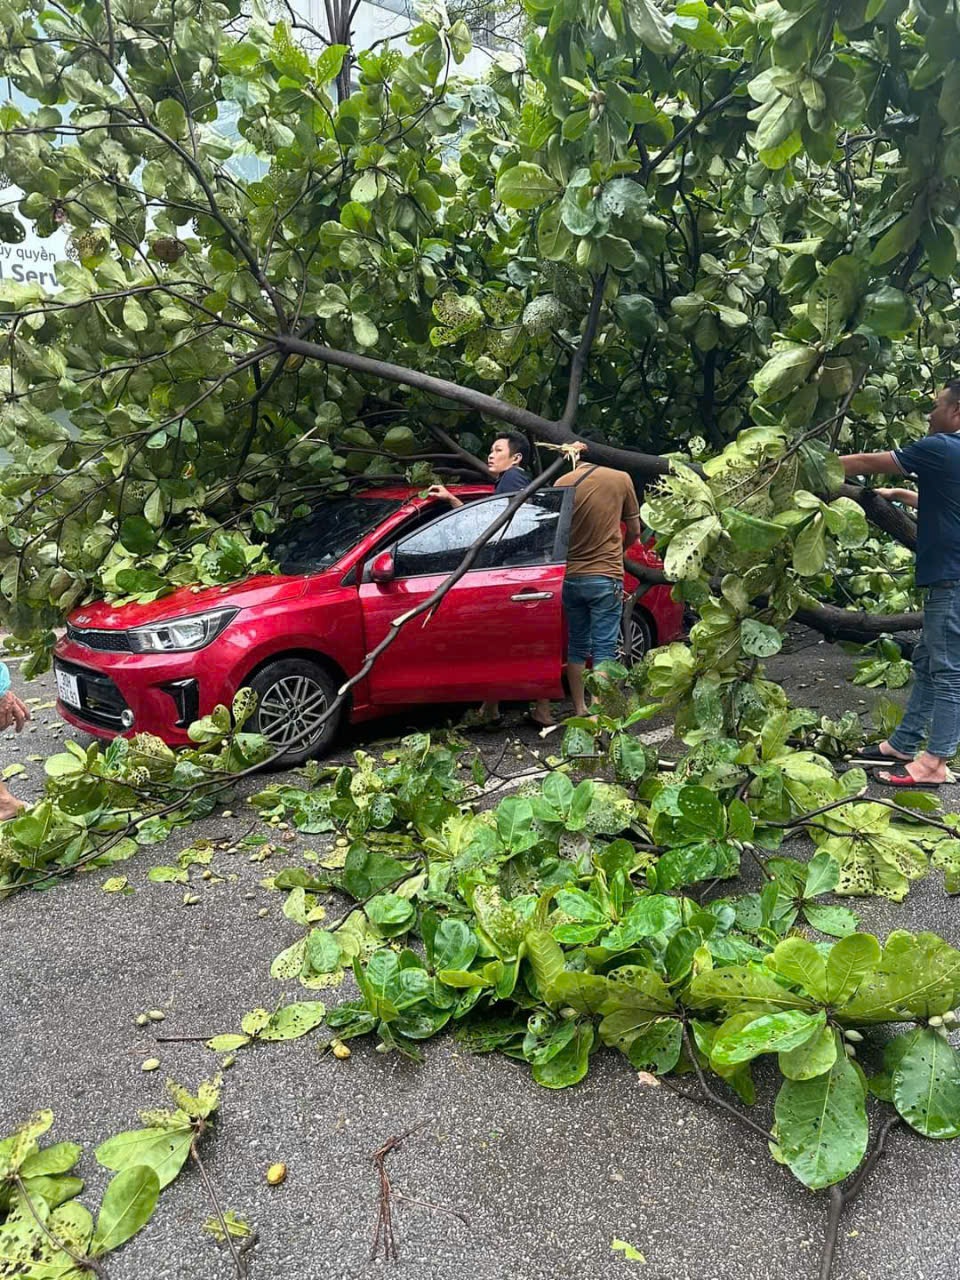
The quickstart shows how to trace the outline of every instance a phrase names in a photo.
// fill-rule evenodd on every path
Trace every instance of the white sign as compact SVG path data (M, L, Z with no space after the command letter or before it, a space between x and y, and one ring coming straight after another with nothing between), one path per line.
M66 234L60 230L45 238L37 236L31 223L17 212L16 205L23 196L19 188L9 187L0 191L0 208L11 210L26 229L26 238L19 244L0 243L0 283L35 284L48 291L55 291L60 288L54 272L55 263L67 258L66 248L67 240Z

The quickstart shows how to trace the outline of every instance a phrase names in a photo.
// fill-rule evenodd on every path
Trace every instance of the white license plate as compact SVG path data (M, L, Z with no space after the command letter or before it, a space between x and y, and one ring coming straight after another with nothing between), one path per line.
M80 698L78 680L75 675L58 669L56 673L56 679L58 695L61 701L74 708L80 708Z

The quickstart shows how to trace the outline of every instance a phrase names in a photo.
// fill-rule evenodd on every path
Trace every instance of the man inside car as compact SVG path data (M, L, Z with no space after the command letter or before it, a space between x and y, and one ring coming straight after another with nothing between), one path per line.
M492 443L486 463L495 480L495 495L506 495L522 491L531 481L531 477L526 469L531 447L525 437L514 433L507 433L496 438ZM428 496L445 500L454 508L462 507L464 502L441 484L429 487Z

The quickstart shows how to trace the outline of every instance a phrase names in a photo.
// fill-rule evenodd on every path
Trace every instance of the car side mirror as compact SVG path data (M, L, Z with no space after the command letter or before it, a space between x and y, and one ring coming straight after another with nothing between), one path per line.
M371 566L371 578L375 583L385 584L394 580L395 574L395 564L392 552L386 551L377 555L374 559Z

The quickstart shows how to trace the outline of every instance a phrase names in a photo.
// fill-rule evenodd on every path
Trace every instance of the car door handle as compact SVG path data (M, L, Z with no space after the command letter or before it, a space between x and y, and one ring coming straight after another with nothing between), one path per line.
M532 602L540 600L548 600L553 598L554 593L550 591L526 591L510 596L512 602Z

